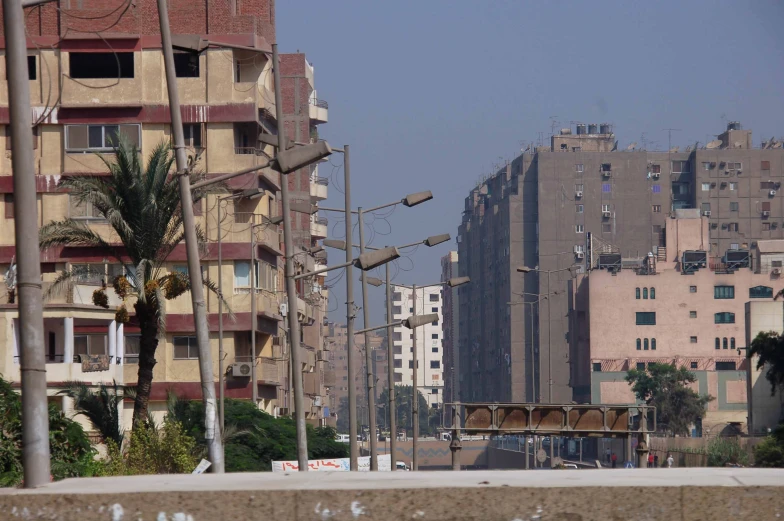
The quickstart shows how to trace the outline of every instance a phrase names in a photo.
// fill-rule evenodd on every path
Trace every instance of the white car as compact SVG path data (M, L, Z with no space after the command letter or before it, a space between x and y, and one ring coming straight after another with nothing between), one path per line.
M410 468L402 461L396 461L396 470L401 471L410 471Z

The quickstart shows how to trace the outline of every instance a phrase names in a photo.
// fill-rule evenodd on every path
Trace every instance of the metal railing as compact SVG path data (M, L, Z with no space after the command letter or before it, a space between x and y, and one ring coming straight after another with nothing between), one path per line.
M324 186L328 186L329 184L329 180L328 178L320 177L316 176L311 178L311 182L312 182L316 184Z
M311 98L309 101L311 106L312 105L321 108L328 109L328 102L324 100L320 100L315 98Z
M328 219L325 217L314 217L312 222L315 224L326 225L324 226L328 225Z

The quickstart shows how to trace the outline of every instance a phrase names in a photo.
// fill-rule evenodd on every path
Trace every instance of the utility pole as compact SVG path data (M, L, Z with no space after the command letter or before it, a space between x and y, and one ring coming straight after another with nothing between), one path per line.
M250 257L251 301L251 368L252 398L254 407L258 407L258 391L257 380L256 357L256 337L257 315L257 305L256 300L257 296L256 289L258 284L256 266L255 216L250 219L250 244L251 248Z
M552 376L552 358L551 335L551 301L550 280L552 271L547 270L547 293L548 297L547 301L548 313L548 403L552 404L553 379Z
M378 471L377 448L376 420L375 407L375 395L374 376L372 364L372 349L370 343L370 331L364 333L367 384L368 422L370 434L370 471ZM365 271L361 271L361 280L363 315L363 328L370 328L369 309L369 303L367 295L367 284ZM363 219L364 215L361 206L358 210L359 242L360 254L365 254L364 226ZM347 220L351 213L347 212Z
M213 473L224 473L224 458L219 419L216 414L216 401L212 359L201 272L189 174L185 150L184 137L176 77L167 5L167 0L157 0L159 16L162 46L171 117L171 126L181 201L181 207L186 248L195 329L199 353L199 366L203 400L205 411L205 438L208 444L208 456L212 464L210 468Z
M413 433L412 448L412 471L418 471L418 436L419 432L418 397L418 367L417 328L413 328L412 332L413 348L413 374L412 385L413 389L412 398L412 429ZM417 316L416 299L416 295L417 287L415 283L412 287L412 299L413 317Z
M50 457L46 371L43 331L42 292L38 235L34 159L33 154L32 115L27 66L27 49L23 8L19 0L3 0L4 28L5 32L10 124L12 140L12 159L14 203L14 226L18 273L18 305L22 401L22 459L25 488L34 488L50 482Z
M281 172L281 188L284 234L286 287L288 302L289 343L290 342L296 430L298 464L299 472L308 471L308 458L304 403L302 368L300 360L300 343L298 313L298 306L293 258L294 254L294 249L291 225L290 203L288 181ZM278 123L278 155L286 150L286 141L282 99L281 78L277 44L272 44L273 66L276 107L276 119Z
M344 148L344 185L346 249L346 263L350 263L345 269L347 300L347 361L349 380L348 396L349 424L350 471L358 471L357 419L357 409L356 392L354 376L354 320L355 316L353 286L353 270L351 264L353 260L351 199L350 182L350 152L348 144Z
M387 331L388 400L389 414L390 446L391 464L392 471L396 471L396 445L397 441L395 385L394 378L395 374L394 369L394 353L392 337L393 337L393 327L388 325ZM386 278L386 320L387 324L392 324L392 297L390 269L389 263L385 264Z
M223 336L223 298L218 298L218 309L219 335L218 339L219 345L219 376L219 421L221 434L223 434L225 427L225 376L224 359ZM217 227L218 235L217 239L218 245L218 291L219 295L223 295L222 281L223 277L222 252L222 231L221 210L223 198L217 197Z

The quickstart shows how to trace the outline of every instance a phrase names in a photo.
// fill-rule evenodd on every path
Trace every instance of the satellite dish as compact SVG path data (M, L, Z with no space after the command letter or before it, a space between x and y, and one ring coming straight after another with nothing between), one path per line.
M671 153L677 153L679 151L679 147L677 146L673 147L668 151Z
M737 148L741 148L742 144L742 143L737 141L735 142L734 143L734 147Z
M618 142L617 139L614 143L612 150L612 151L616 151L618 147Z
M691 151L692 147L690 144L686 149L685 152L689 152Z
M637 144L635 141L627 146L626 150L634 150L636 148Z
M707 143L706 148L709 149L715 149L720 147L722 143L721 140L714 140Z
M782 148L782 142L776 141L778 142L774 142L770 147L772 149L777 149Z

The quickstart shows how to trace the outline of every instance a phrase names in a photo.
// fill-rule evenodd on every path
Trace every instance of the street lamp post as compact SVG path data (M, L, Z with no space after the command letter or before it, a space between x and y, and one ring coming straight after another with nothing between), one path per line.
M553 403L552 398L553 385L552 370L552 359L551 336L551 300L547 298L548 302L547 309L548 307L548 403ZM572 272L575 266L556 270L542 270L537 267L535 268L530 268L525 266L517 267L517 272L526 273L534 272L547 274L547 280L546 295L551 295L550 284L551 274L566 271Z

